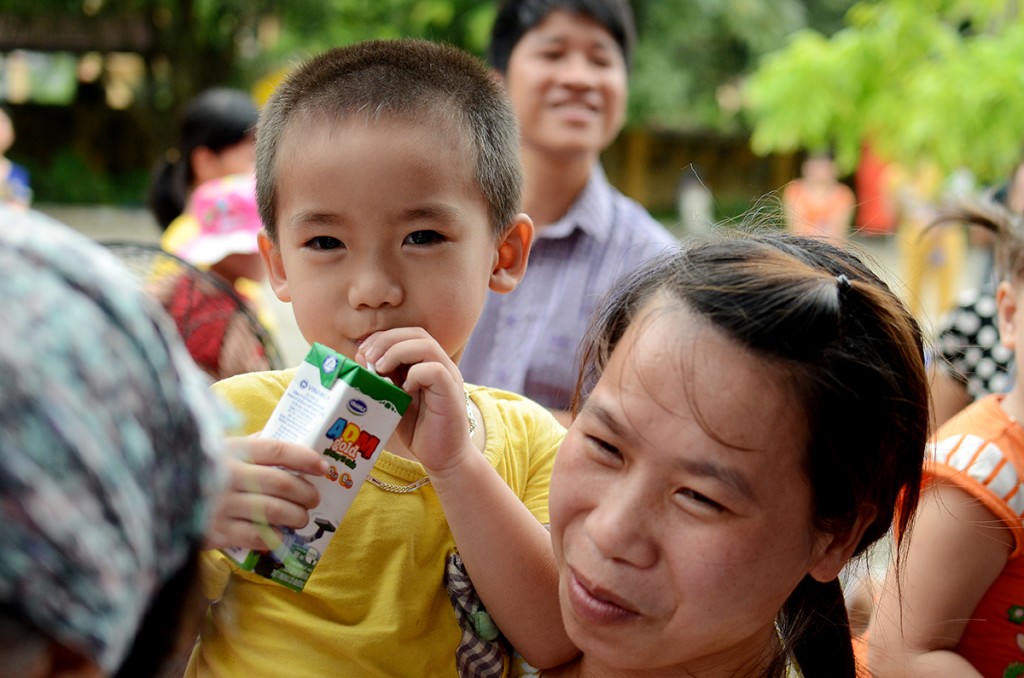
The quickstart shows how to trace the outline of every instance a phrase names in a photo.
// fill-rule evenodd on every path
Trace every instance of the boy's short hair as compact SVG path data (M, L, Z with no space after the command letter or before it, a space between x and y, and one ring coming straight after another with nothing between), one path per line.
M357 115L368 121L391 120L414 121L428 128L446 122L467 133L474 154L475 178L486 201L494 234L503 234L521 209L522 179L517 122L504 91L479 59L455 47L414 39L368 41L329 50L305 62L278 87L262 111L257 130L257 196L260 215L270 241L276 242L276 170L281 138L294 119L312 120L325 115L331 120Z
M619 47L628 71L631 65L632 53L636 38L635 22L632 10L627 0L505 0L500 6L492 28L490 41L486 55L491 66L502 74L506 73L512 51L524 35L541 23L551 12L558 10L585 16L595 21L612 35Z

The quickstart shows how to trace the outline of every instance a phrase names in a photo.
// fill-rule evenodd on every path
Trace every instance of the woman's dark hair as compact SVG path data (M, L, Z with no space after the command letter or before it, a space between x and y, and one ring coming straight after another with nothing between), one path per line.
M177 144L158 164L150 190L149 207L163 230L184 211L190 189L195 178L189 157L196 148L205 147L217 152L234 145L253 135L258 118L258 110L249 95L242 91L228 88L211 88L197 95L188 105L182 117Z
M621 337L642 308L654 297L671 300L698 314L747 349L790 375L799 410L805 413L808 431L805 467L812 494L815 527L823 532L840 535L853 528L859 516L875 513L853 553L857 555L888 532L895 516L898 534L904 534L916 508L930 419L922 335L917 323L892 291L853 254L823 240L776 233L753 233L691 246L660 258L620 282L595 315L580 353L580 379L573 407L574 413L596 382ZM822 583L807 575L788 599L776 620L783 641L766 676L783 676L788 653L795 657L807 678L854 676L853 652L844 599L838 580Z
M611 34L618 45L628 70L631 65L633 48L636 40L635 22L632 10L627 0L506 0L500 5L492 28L490 42L486 51L486 58L492 67L502 73L506 73L512 51L525 34L542 22L552 11L559 10L588 17L595 21Z

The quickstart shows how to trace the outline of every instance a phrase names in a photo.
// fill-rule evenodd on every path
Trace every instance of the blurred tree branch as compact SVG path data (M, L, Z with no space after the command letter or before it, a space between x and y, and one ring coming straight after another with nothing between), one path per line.
M829 38L809 29L796 34L784 48L766 57L745 86L745 104L753 129L752 146L760 154L833 146L840 164L846 171L856 166L862 143L870 143L883 157L910 166L926 160L949 172L960 167L970 169L981 181L1004 177L1020 158L1024 131L1024 24L1015 0L885 0L857 3L847 15L846 27Z

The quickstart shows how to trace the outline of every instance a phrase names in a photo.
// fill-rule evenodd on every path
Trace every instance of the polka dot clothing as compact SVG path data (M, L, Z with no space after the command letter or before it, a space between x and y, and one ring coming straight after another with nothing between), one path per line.
M961 294L957 307L946 316L941 324L937 342L937 354L944 360L938 365L964 384L972 401L992 393L1006 393L1013 384L1013 352L999 342L996 299L992 286L986 285L980 289L967 291Z

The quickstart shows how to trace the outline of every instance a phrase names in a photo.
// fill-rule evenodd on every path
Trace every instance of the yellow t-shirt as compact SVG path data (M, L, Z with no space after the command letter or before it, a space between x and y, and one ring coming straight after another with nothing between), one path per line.
M212 604L185 676L456 676L455 653L461 634L443 582L445 560L456 547L433 488L428 485L408 494L389 493L368 484L364 484L301 594L252 573L242 572L221 552L205 552L203 559L203 587ZM481 414L486 433L485 456L540 523L548 523L547 501L551 466L565 432L548 411L532 401L504 391L466 385ZM294 374L294 370L238 375L213 387L242 413L245 433L260 431ZM372 472L381 481L405 485L426 475L420 464L383 451Z

